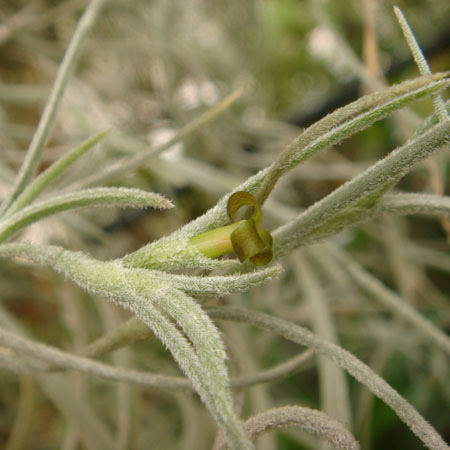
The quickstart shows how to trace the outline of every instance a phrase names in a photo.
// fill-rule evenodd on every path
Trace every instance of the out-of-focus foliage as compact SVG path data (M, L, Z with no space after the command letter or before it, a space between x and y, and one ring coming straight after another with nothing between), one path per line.
M242 86L245 94L216 120L205 125L139 167L100 181L115 187L137 188L159 193L174 202L174 210L91 209L52 216L23 230L18 239L36 244L51 244L86 253L101 261L120 258L182 227L215 205L219 198L277 159L281 152L305 127L360 96L419 75L388 0L315 1L276 0L222 1L108 0L82 48L39 167L40 172L86 138L108 128L106 139L59 178L52 193L66 194L73 188L90 187L109 164L169 141L181 128ZM305 326L324 339L337 343L371 367L423 415L444 438L450 439L448 413L450 400L448 355L382 299L392 298L442 330L450 329L449 238L448 220L423 216L419 214L406 217L386 214L351 228L343 225L344 231L328 238L325 244L345 251L350 264L326 247L304 246L281 260L285 272L261 287L229 296L197 295L196 301L207 306L230 305L248 308ZM30 370L0 371L0 448L35 450L97 448L113 443L116 449L212 449L217 429L200 399L181 390L107 381L80 372L46 367ZM129 319L129 313L105 301L94 288L90 294L46 268L0 259L0 324L13 323L16 331L41 342L118 367L180 377L180 369L160 341L144 331L133 343L118 350L93 350L88 346ZM80 0L50 1L1 0L0 5L0 199L4 199L23 160L70 39L87 2ZM420 449L423 445L387 406L322 356L308 356L265 383L233 390L235 407L243 419L286 405L297 405L322 410L351 429L363 449ZM264 206L265 228L276 229L407 141L433 112L431 100L416 102L337 145L306 160L282 178ZM301 348L271 332L215 318L225 344L232 387L244 376L256 374L298 356ZM441 0L399 1L434 73L449 68L448 33L449 7ZM448 195L449 160L448 149L415 166L396 186L398 191ZM329 448L307 433L291 428L265 434L255 442L260 450ZM11 357L12 349L0 346L0 362ZM87 445L86 433L99 438ZM207 273L191 270L192 279ZM185 291L186 280L178 277L179 286ZM230 275L222 270L212 276Z

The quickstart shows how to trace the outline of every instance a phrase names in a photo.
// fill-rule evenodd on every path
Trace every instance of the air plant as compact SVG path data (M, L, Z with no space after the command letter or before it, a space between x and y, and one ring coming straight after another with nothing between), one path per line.
M103 131L67 153L35 177L40 159L78 53L104 2L93 0L81 18L63 60L40 122L15 181L2 204L0 220L0 258L28 260L39 266L45 266L73 281L89 294L101 296L131 311L137 317L122 324L105 337L112 349L125 346L140 336L153 333L168 349L187 379L172 377L146 377L130 370L118 369L84 356L78 356L36 342L2 309L0 316L0 345L8 351L2 352L0 366L10 371L36 375L38 382L61 405L62 378L53 385L45 380L46 373L70 368L107 378L161 388L196 390L223 434L217 442L217 448L254 449L251 440L265 430L295 424L322 437L340 448L358 448L358 444L347 428L324 412L294 406L270 410L243 422L233 400L231 379L226 363L227 351L215 320L229 320L248 323L271 331L299 344L308 346L322 358L327 358L354 377L390 406L429 449L443 449L448 447L434 428L403 398L369 367L333 342L333 336L316 335L293 323L256 311L227 307L202 307L202 299L246 291L279 275L283 269L276 261L300 247L308 248L310 259L320 258L311 244L386 213L402 215L418 212L435 217L450 213L449 198L440 195L388 193L414 165L449 143L450 121L440 93L450 85L448 73L429 74L422 60L422 76L370 93L327 116L302 132L286 147L277 160L227 193L208 212L172 233L117 259L102 261L84 252L70 250L57 246L20 242L18 232L48 216L77 208L118 207L169 209L174 205L162 195L134 188L86 187L97 182L135 168L145 160L162 152L169 144L142 154L126 156L119 162L106 167L104 172L79 181L80 189L41 197L74 163L107 136ZM265 203L279 179L289 171L321 150L336 144L410 104L429 95L433 96L437 113L404 144L304 211L289 218L271 232L262 227ZM431 344L448 354L450 350L449 338L432 323L386 288L376 282L341 250L324 243L322 254L344 268L355 285L360 285L416 329ZM112 448L112 436L93 420L92 425L79 428L80 440L89 448ZM179 141L216 118L240 97L232 95L184 128L170 143ZM308 262L304 259L300 264L305 288L318 284L308 270ZM415 56L420 53L401 13L395 9ZM206 271L221 270L226 274L180 273L189 269ZM67 404L76 406L76 399L67 398ZM83 420L75 415L78 426Z

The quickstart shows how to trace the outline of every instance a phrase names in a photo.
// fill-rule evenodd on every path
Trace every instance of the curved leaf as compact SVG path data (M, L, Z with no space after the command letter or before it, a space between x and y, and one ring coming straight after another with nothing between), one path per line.
M164 209L173 207L172 203L161 195L144 191L138 189L109 187L107 188L95 188L62 195L37 203L33 204L6 218L0 221L0 241L4 240L28 225L46 217L57 213L77 208L86 207L108 206L109 207L146 207L150 206L155 208Z

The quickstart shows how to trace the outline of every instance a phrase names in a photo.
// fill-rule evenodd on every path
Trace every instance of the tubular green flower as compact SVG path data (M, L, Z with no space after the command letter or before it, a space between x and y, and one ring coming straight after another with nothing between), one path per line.
M233 223L227 226L207 231L194 236L190 240L190 244L194 245L201 253L210 258L215 258L234 251L241 262L249 260L256 265L266 265L272 260L272 237L269 231L262 228L262 212L259 205L253 195L245 191L238 191L231 195L227 204L227 212L230 219ZM251 217L237 221L239 211L244 207L248 207L250 211L245 211L246 215Z

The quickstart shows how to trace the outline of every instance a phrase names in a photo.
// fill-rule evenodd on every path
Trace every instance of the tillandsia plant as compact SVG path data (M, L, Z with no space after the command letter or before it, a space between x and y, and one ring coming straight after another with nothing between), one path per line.
M50 269L72 281L93 298L99 295L130 311L135 317L123 321L110 319L114 326L76 354L37 342L30 327L25 326L4 306L0 304L0 368L20 375L21 404L5 448L25 448L30 426L35 382L70 424L62 448L77 448L78 444L90 449L133 448L129 429L130 421L129 392L118 387L118 440L89 402L85 384L72 393L67 368L105 379L164 390L197 392L219 429L214 448L255 449L253 441L267 430L295 426L321 438L323 448L358 449L359 445L351 431L351 411L345 371L385 402L429 449L449 448L439 434L414 407L371 368L339 345L321 279L329 279L337 292L352 292L358 287L413 329L424 343L449 358L450 340L435 324L373 276L342 249L323 239L383 216L418 214L440 218L444 227L450 213L450 199L442 194L388 193L418 163L449 145L450 121L441 93L450 85L449 73L431 73L401 11L395 11L422 75L389 87L380 87L363 69L360 77L377 90L341 107L302 131L270 165L240 183L232 179L220 200L207 212L170 233L118 258L98 259L86 251L76 251L56 245L26 242L20 234L26 227L54 214L79 208L120 207L170 209L175 205L163 195L136 188L93 186L117 180L212 123L243 95L238 90L177 131L169 140L149 149L129 136L114 136L114 132L101 131L62 155L42 170L40 163L78 55L104 5L104 0L92 0L82 15L62 61L42 115L17 175L13 178L5 162L1 162L0 180L11 182L0 208L0 257L15 266L22 259ZM282 206L271 194L279 179L320 151L343 141L420 99L432 96L435 113L403 144L301 212ZM217 305L216 298L243 292L281 276L282 268L277 261L286 255L293 260L289 268L307 301L313 333L297 324L257 310ZM267 405L267 391L261 396L265 409L245 421L232 390L272 381L298 372L311 358L313 351L317 356L323 411L301 406ZM278 366L250 376L230 376L233 366L242 354L252 366L251 352L242 345L226 347L226 340L216 324L218 320L251 324L311 349ZM95 360L103 355L140 341L146 342L153 335L164 344L185 377L162 375L124 368ZM118 142L133 148L118 160L107 160L101 171L78 177L59 192L58 183L99 144L117 151ZM184 175L214 185L214 176L186 159ZM190 433L176 448L188 449L207 448L211 438ZM185 420L201 414L185 392L178 397ZM441 258L448 269L449 259L441 253L418 252L434 261ZM394 118L409 127L418 120L408 114ZM136 440L136 448L168 448L147 442L140 447ZM111 318L115 313L97 306L101 316ZM263 214L274 227L272 233L263 227ZM277 448L275 442L266 441L264 448ZM153 161L163 169L167 160ZM236 344L246 342L235 333ZM213 305L202 305L212 297ZM225 360L231 355L231 366Z

